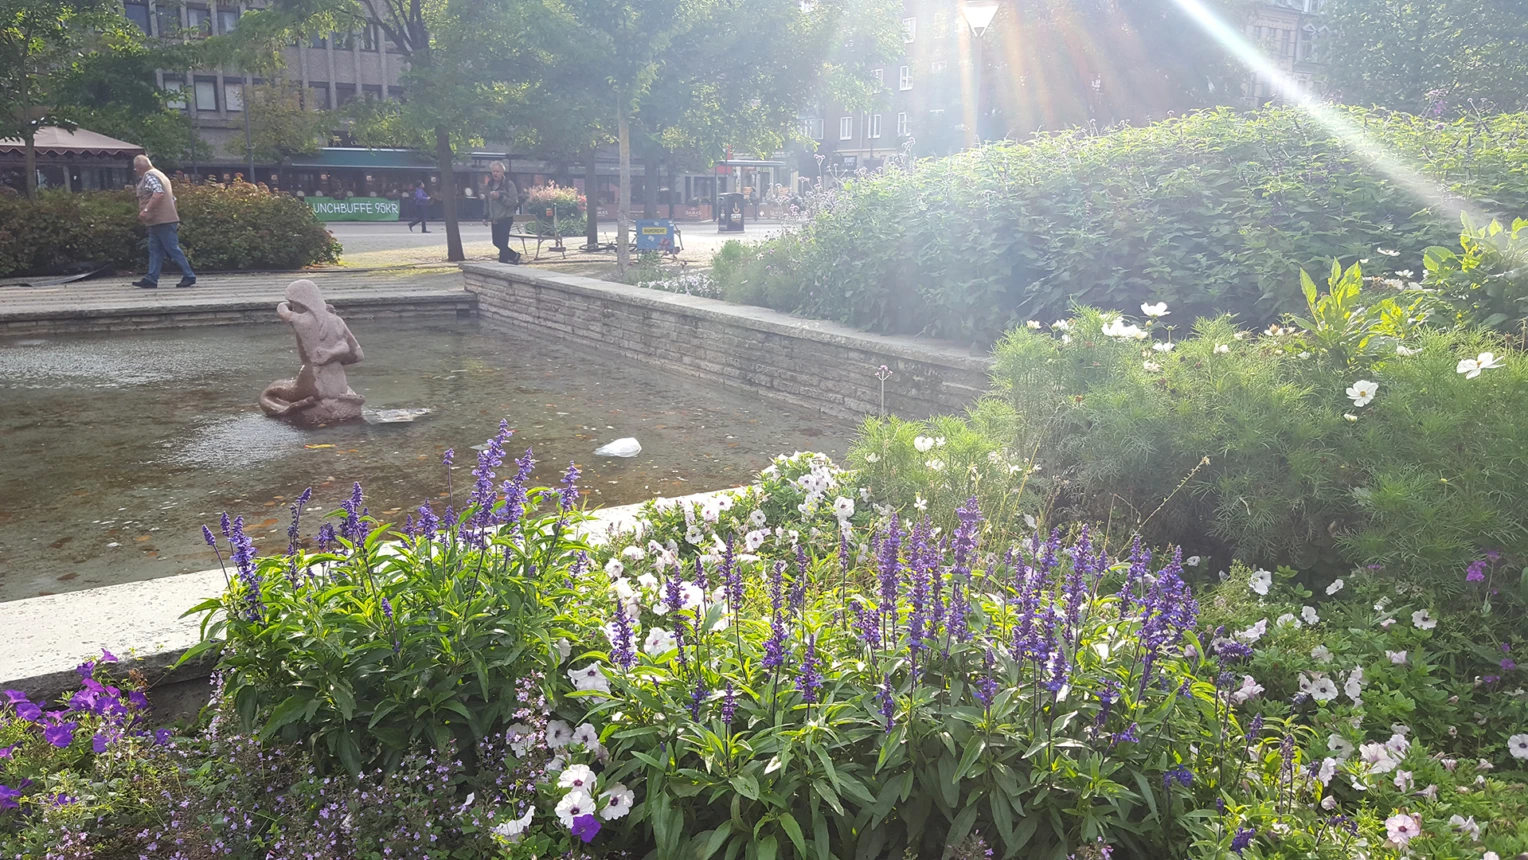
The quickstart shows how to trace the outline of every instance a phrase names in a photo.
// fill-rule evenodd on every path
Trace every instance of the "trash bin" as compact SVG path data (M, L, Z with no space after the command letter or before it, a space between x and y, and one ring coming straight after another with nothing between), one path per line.
M720 195L718 201L718 211L716 216L719 227L718 232L744 232L744 215L745 195L740 192L731 192Z

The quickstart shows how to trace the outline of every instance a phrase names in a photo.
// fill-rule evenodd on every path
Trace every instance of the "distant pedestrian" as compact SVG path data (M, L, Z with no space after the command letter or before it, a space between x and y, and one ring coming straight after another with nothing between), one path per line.
M147 226L148 234L149 266L146 276L133 284L141 288L156 288L166 256L179 267L182 277L175 287L185 288L196 285L196 276L178 243L179 219L171 182L164 174L153 166L149 158L139 154L134 160L134 171L140 177L135 189L139 207L138 218Z
M519 207L519 189L507 175L503 162L495 161L490 164L490 178L485 190L485 213L491 225L492 244L499 250L498 262L503 263L520 264L522 255L509 247L509 239L514 217Z
M418 181L412 195L413 218L408 225L411 233L416 224L420 225L422 233L429 233L427 221L430 196L423 181Z

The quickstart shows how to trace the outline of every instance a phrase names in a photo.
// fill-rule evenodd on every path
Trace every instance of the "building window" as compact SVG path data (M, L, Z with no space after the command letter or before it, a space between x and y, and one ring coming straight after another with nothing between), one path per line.
M839 140L851 140L853 137L853 116L843 116L840 118L839 131Z
M400 102L404 101L405 93L402 87L389 87L387 91L389 99Z
M155 9L155 18L158 31L157 35L161 38L168 38L178 34L181 30L178 6L157 5Z
M175 110L186 110L188 105L183 96L183 81L166 78L164 82L164 89L167 94L166 106Z
M328 84L320 82L310 82L307 101L307 107L316 111L330 110Z
M239 81L225 79L224 92L225 109L230 112L239 112L244 110L244 84Z
M881 136L881 114L872 114L870 117L869 128L869 132L868 136L873 139L879 139Z
M362 50L369 52L374 52L378 51L380 42L378 25L369 23L363 27L361 32L362 36Z
M905 65L900 67L899 72L899 89L906 92L912 88L912 84L910 66Z
M930 63L930 71L934 73L939 73L944 71L947 66L947 62L944 60L935 60Z
M219 9L217 13L219 32L225 34L231 33L236 29L240 14L237 9Z
M129 2L124 4L125 16L136 25L147 35L151 34L150 14L147 2Z
M916 36L916 31L917 19L913 17L901 19L904 30L904 43L914 43Z
M383 88L379 85L362 85L362 98L366 101L379 101L383 100Z
M217 87L216 80L204 79L197 79L194 83L194 96L196 111L214 111L218 110L217 101Z
M877 68L872 71L873 77L878 87L884 83L884 70L881 68Z
M327 35L316 33L310 37L309 47L316 49L322 49L327 47L328 43Z
M896 133L898 137L907 137L909 133L909 129L908 114L904 112L899 112L897 116L897 122Z
M354 32L336 32L332 34L332 41L335 49L348 51L354 48L356 41Z
M357 94L355 84L350 84L340 83L335 85L337 106L344 106L355 100Z
M198 38L212 35L212 16L209 9L187 6L186 11L188 35Z
M823 121L821 117L806 117L801 120L801 129L804 136L817 141L823 140Z

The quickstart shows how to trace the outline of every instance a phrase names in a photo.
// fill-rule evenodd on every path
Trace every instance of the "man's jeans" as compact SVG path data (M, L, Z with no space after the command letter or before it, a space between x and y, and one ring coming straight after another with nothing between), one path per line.
M196 277L178 242L178 222L161 224L148 226L149 267L145 280L157 284L166 256L178 266L185 280L192 280Z

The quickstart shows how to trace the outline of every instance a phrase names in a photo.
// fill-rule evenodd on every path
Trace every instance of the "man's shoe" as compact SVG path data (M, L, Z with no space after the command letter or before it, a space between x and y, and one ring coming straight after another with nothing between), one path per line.
M131 284L136 287L149 289L156 288L158 286L157 282L150 281L146 279L140 279Z
M188 288L196 285L197 280L194 276L189 278L182 278L175 286L178 288Z

